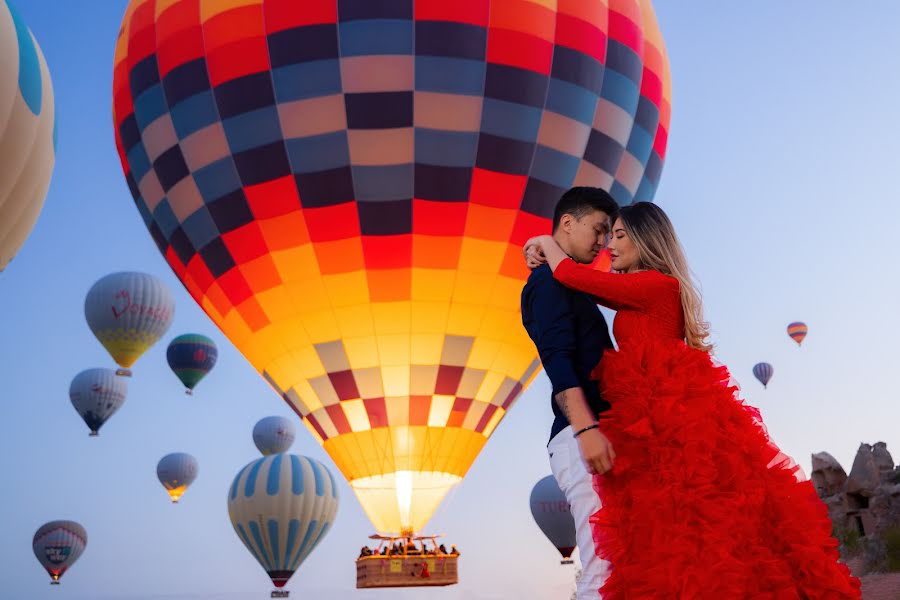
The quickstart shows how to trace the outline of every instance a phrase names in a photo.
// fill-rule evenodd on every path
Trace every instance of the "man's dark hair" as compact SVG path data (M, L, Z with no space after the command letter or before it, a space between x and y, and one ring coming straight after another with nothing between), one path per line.
M570 189L564 193L556 205L553 216L552 231L556 231L564 214L569 214L577 220L594 211L601 211L607 214L614 221L619 209L618 204L607 191L596 187L578 186Z

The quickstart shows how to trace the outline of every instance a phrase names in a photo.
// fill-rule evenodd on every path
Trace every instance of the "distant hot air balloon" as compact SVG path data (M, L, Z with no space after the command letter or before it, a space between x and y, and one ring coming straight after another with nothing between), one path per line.
M663 165L670 114L670 79L663 41L649 0L542 3L516 0L353 2L346 0L172 1L131 0L124 16L115 54L113 105L116 141L128 186L152 238L190 294L296 413L344 474L378 532L420 531L451 487L460 482L494 430L541 365L520 321L519 295L527 274L520 247L532 235L549 232L556 200L572 185L601 186L623 203L653 198Z
M802 322L792 322L787 327L788 334L798 345L801 345L808 333L808 326Z
M552 475L548 475L537 482L530 495L530 508L535 521L544 534L558 550L563 558L560 564L572 564L571 556L576 546L576 533L574 521L570 511L569 503Z
M35 39L14 8L5 0L0 2L0 70L0 271L2 271L19 250L31 231L41 211L50 182L55 160L56 144L55 100L50 75L43 55Z
M97 436L100 428L122 405L126 399L127 389L127 380L116 376L116 372L109 369L95 368L80 372L72 381L70 385L69 393L72 404L90 429L90 436Z
M335 480L328 469L318 461L307 457L288 454L277 454L258 459L245 466L234 479L228 497L228 511L233 527L243 543L265 570L276 587L282 588L328 531L334 521L339 501Z
M157 474L160 481L165 488L173 503L177 503L183 494L196 478L198 471L198 464L196 458L186 453L172 453L163 457L159 462L157 468Z
M253 429L252 437L255 444L259 450L264 456L287 452L295 439L295 426L289 419L279 416L272 416L264 418L257 422Z
M58 585L60 577L79 559L87 544L87 535L85 529L77 522L65 520L58 520L46 523L38 529L33 538L33 551L38 560L51 577L51 584Z
M764 386L765 389L774 372L774 368L768 363L762 362L755 365L752 370L754 375Z
M130 366L169 329L174 313L174 302L168 288L155 276L138 272L118 272L103 277L92 286L85 299L85 314L89 327L120 367L116 374L131 376Z
M193 389L206 374L215 366L218 354L217 348L213 340L205 336L197 334L183 334L172 340L167 349L167 360L170 367L186 388L185 393L191 395Z

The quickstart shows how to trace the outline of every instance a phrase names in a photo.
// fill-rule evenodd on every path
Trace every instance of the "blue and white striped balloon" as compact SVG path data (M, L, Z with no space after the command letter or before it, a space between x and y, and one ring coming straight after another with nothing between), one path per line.
M236 533L250 552L263 567L276 587L283 587L297 569L330 529L337 511L339 501L335 478L322 463L308 457L289 454L276 454L258 459L245 466L235 478L228 495L228 512Z

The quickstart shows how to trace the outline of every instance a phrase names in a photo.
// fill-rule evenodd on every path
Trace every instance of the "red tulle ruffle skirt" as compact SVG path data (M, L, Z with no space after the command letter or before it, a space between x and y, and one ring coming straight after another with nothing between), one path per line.
M617 456L613 470L593 479L603 506L590 520L599 556L611 562L611 574L600 590L603 600L648 599L684 600L695 599L726 600L745 599L792 600L860 598L860 583L839 560L826 508L801 470L770 441L757 409L742 402L726 368L715 364L710 355L674 341L641 343L606 354L594 374L612 408L601 420L601 428L612 443Z

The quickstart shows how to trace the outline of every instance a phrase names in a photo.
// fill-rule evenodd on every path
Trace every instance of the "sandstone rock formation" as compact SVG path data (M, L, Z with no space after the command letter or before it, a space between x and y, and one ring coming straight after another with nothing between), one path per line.
M854 557L861 558L865 571L876 571L889 569L898 559L895 539L900 535L900 467L895 465L885 443L879 442L873 446L863 443L858 450L849 475L844 470L836 459L825 451L813 455L811 479L819 496L827 506L836 536L841 541L841 551L844 558Z

